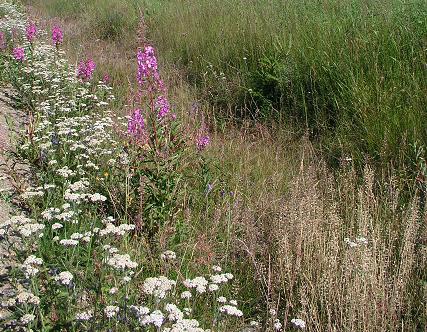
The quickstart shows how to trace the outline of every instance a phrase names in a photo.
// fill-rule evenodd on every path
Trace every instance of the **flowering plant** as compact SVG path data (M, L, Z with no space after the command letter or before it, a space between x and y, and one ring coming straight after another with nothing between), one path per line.
M132 167L131 187L135 189L130 193L132 205L130 211L137 226L152 235L165 223L171 220L179 210L178 206L182 180L187 177L188 164L192 162L192 178L195 174L200 160L198 154L196 159L191 158L191 152L195 150L191 143L187 144L189 140L173 110L167 96L167 90L159 72L157 60L154 49L151 45L146 45L137 51L137 74L138 90L134 101L135 107L130 112L128 119L127 139L129 140L129 154L132 160ZM200 152L210 143L207 135L197 141L196 146Z

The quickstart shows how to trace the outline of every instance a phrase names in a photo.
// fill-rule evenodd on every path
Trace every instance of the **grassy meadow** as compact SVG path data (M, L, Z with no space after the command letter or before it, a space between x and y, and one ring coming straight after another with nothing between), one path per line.
M109 74L115 98L108 107L117 118L127 115L135 103L137 62L135 57L137 49L147 44L154 45L171 104L181 122L182 131L189 134L197 127L208 129L211 142L200 158L185 154L178 165L172 162L153 175L155 190L160 189L164 201L150 200L152 191L140 189L145 183L128 184L125 176L105 168L111 180L102 192L111 194L115 212L130 223L156 223L149 231L137 232L122 245L146 265L140 276L169 273L176 279L207 273L215 264L235 277L223 294L236 300L243 316L221 324L213 309L215 301L205 298L195 303L192 309L202 327L214 331L420 331L427 329L427 236L425 202L427 127L423 121L427 113L427 3L421 0L305 0L301 1L259 0L93 0L87 1L43 0L24 0L23 5L30 18L47 30L54 24L60 25L65 33L62 47L71 65L89 57L96 62L95 80ZM172 250L179 257L176 264L165 268L157 259L164 250ZM154 204L142 212L127 197ZM133 298L143 288L139 285L126 288L126 294ZM132 330L126 324L109 325L111 332ZM64 330L80 330L73 325L58 324ZM158 217L172 202L166 217ZM48 327L37 325L35 329L50 331ZM113 138L122 143L123 137L119 134ZM108 211L91 212L91 217ZM50 245L45 245L45 261ZM109 296L97 300L103 304ZM294 320L303 320L304 327Z

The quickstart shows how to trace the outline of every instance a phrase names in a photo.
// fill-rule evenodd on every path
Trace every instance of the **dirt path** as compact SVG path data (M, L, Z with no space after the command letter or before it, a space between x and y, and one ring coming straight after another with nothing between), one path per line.
M7 154L11 147L11 137L8 126L8 120L14 114L14 110L9 104L9 98L7 98L4 91L0 91L0 224L8 219L12 213L12 207L9 201L9 196L10 198L12 188L9 176L8 175L8 161ZM0 237L0 299L4 298L10 290L8 283L7 276L10 266L10 258L7 251L7 246L4 239ZM8 316L8 311L0 307L0 320Z
M8 124L8 120L13 116L14 112L13 108L10 105L10 99L6 95L4 91L0 91L0 198L0 223L6 220L9 216L11 210L10 206L7 202L7 197L11 190L11 185L7 170L8 166L7 155L10 148L11 140L11 136L9 132Z
M0 89L0 224L19 212L12 204L13 193L15 192L13 184L17 181L22 182L28 172L28 167L23 163L18 161L12 157L11 152L13 152L17 135L22 131L25 117L22 112L18 111L11 106L13 104L10 98L10 90ZM9 283L9 271L13 264L13 260L8 251L8 245L3 237L0 234L0 304L13 290ZM8 316L9 312L0 306L0 321Z

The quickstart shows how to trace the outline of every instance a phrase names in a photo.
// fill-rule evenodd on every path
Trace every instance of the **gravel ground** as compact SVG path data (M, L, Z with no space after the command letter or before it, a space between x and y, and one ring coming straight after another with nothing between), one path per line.
M11 92L8 90L0 90L0 224L9 219L9 217L19 212L12 202L12 198L15 191L14 186L15 184L23 185L28 177L29 168L23 163L12 158L11 152L13 152L17 135L22 131L24 124L24 114L12 107L12 101L9 97ZM8 244L4 238L0 236L0 303L14 291L9 282L9 273L14 261L8 250ZM4 319L9 315L8 311L0 307L0 321Z

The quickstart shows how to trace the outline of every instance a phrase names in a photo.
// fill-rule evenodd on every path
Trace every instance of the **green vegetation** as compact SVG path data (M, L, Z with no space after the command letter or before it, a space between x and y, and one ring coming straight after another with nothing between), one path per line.
M190 80L196 83L205 97L218 104L235 106L238 115L297 120L302 131L308 129L312 138L318 138L335 158L344 155L362 160L366 154L383 162L410 162L413 157L412 145L416 142L423 145L427 144L427 131L422 120L426 115L427 96L425 92L427 77L425 67L426 62L427 6L425 1L352 1L346 0L300 1L218 1L196 0L183 3L176 1L161 2L149 1L146 17L150 35L164 57L180 65Z
M188 82L196 86L199 98L216 106L216 117L228 120L230 115L238 119L251 118L278 121L302 134L308 131L311 139L321 143L321 147L333 163L342 157L352 157L362 166L367 156L383 167L392 161L412 177L417 161L414 145L423 146L427 145L427 132L421 120L426 114L427 97L425 92L426 70L427 5L423 0L353 1L348 0L298 1L250 1L208 0L172 1L140 0L129 1L117 0L97 0L83 6L81 2L56 0L36 1L50 16L59 16L64 18L79 17L83 30L79 36L92 36L103 39L108 38L135 47L134 33L138 26L138 18L143 12L146 24L144 35L155 44L164 61L177 67Z
M202 123L210 129L212 143L204 153L201 178L190 178L195 168L178 163L188 174L187 182L171 181L180 194L168 190L168 168L161 168L156 184L166 201L172 201L173 215L168 206L148 195L155 207L145 209L142 222L155 221L148 235L134 234L124 246L148 264L144 276L163 271L157 256L166 249L175 251L179 258L173 275L201 275L217 263L235 276L227 295L237 299L245 318L226 331L242 331L252 318L262 324L260 331L273 331L276 318L286 331L291 330L291 318L305 319L308 331L421 331L427 328L426 298L427 263L425 193L427 129L423 122L426 112L427 4L420 0L340 0L283 1L203 0L93 0L85 2L54 0L27 0L32 15L61 23L64 28L64 48L72 62L92 56L97 65L95 78L109 73L117 100L111 107L116 114L128 113L126 105L133 102L136 68L135 51L145 40L156 47L169 94L185 132L189 133ZM213 312L201 302L193 307L203 327L210 328ZM130 187L133 199L133 213L138 210L139 177ZM173 216L165 223L156 223L156 213Z

